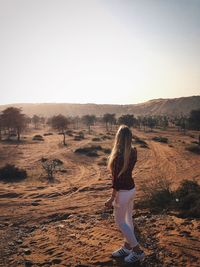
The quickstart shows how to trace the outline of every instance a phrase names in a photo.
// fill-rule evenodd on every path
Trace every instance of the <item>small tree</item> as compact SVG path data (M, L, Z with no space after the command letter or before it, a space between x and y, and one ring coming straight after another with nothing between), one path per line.
M10 136L10 131L12 130L16 131L18 141L20 141L20 136L21 132L25 129L26 125L26 119L25 115L21 113L21 109L13 107L9 107L2 111L1 120L1 122L4 128L6 128L8 131L8 139Z
M55 171L56 172L59 168L61 164L62 166L63 162L57 159L55 159L51 160L42 158L41 163L44 170L46 171L48 180L51 181L53 181Z
M130 114L125 114L118 118L118 123L120 124L124 124L128 126L128 127L132 127L134 126L136 122L136 117L135 119L134 115Z
M74 116L76 117L71 117L69 118L70 124L72 124L73 129L78 129L79 128L79 124L81 120L79 116Z
M32 118L32 122L34 125L35 129L37 129L40 122L40 117L36 115L35 114Z
M200 109L198 110L192 110L189 117L188 122L189 120L189 125L190 129L199 130L200 130Z
M156 119L150 116L150 117L147 118L147 123L148 127L151 129L152 132L152 130L156 125Z
M85 115L82 117L82 121L88 126L89 134L91 132L91 128L90 128L92 124L93 126L96 120L96 116L94 115Z
M53 116L51 119L51 124L53 128L58 130L59 131L63 134L63 144L66 145L65 138L65 132L68 127L69 122L67 118L67 117L64 116L60 114L56 116Z
M166 116L162 116L164 117L161 117L159 122L161 127L164 129L166 129L169 125L168 118Z
M106 129L108 132L109 128L108 130L108 124L112 125L111 126L111 131L112 129L113 124L117 123L116 122L115 114L113 113L114 114L107 113L103 115L103 123L104 121L106 125Z

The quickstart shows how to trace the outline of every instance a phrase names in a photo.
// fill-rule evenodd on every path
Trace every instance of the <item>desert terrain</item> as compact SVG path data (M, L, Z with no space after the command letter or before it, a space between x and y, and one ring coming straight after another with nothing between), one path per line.
M62 146L62 136L48 128L32 129L23 134L22 143L6 142L0 142L0 167L10 163L27 170L28 176L24 181L10 183L0 182L0 266L4 267L71 266L81 267L92 266L125 266L123 261L110 258L111 252L121 246L123 240L121 234L115 224L113 217L113 210L106 209L104 204L111 194L111 178L105 163L109 154L105 149L111 148L116 129L108 133L103 126L93 126L90 135L87 129L72 130L74 135L76 131L84 130L85 138L79 141L74 140L73 135L66 137L67 146ZM133 212L133 217L138 238L147 255L146 260L142 264L137 263L131 266L182 266L186 267L195 266L200 266L200 225L199 220L192 218L181 218L174 212L164 212L160 214L155 214L146 209L138 208L137 204L143 197L143 185L159 177L164 177L171 181L173 188L177 188L182 180L187 179L200 181L200 156L185 150L185 145L190 143L198 136L199 132L189 132L185 135L174 128L165 131L156 129L152 131L145 132L141 130L132 129L133 133L144 140L148 144L148 148L141 147L140 144L134 144L138 151L138 159L133 174L137 188L136 207ZM56 172L54 181L49 182L41 165L41 158L58 159L63 162L61 169ZM91 145L102 146L97 152L98 156L90 157L83 154L74 153L75 149ZM32 137L36 134L42 134L52 131L52 135L44 136L44 141L33 141ZM159 135L169 138L167 144L153 141L152 137ZM92 141L95 137L99 141Z

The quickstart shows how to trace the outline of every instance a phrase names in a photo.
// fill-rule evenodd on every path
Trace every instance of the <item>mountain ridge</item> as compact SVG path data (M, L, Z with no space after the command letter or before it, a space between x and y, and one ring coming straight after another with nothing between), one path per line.
M106 113L114 113L118 116L125 114L134 114L135 116L144 115L182 115L188 115L192 109L200 109L200 95L185 97L173 98L164 98L152 99L145 102L134 104L107 104L85 103L16 103L10 104L0 105L0 112L6 108L11 106L21 108L23 112L29 116L33 116L34 114L47 117L58 114L62 114L68 116L82 116L88 114L93 114L97 116L101 116Z

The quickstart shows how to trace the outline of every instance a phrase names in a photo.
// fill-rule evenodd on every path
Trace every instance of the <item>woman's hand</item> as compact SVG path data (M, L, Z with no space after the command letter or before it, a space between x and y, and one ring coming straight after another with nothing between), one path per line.
M108 208L112 208L112 204L114 200L114 198L110 197L112 198L108 199L105 203L105 206Z

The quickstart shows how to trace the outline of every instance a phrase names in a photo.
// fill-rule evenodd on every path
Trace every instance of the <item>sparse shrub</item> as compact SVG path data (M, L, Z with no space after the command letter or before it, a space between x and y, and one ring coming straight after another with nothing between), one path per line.
M102 147L100 146L92 146L94 145L86 147L78 148L73 152L77 153L84 154L88 156L98 156L97 152L95 151L100 150L102 150Z
M12 131L9 135L9 137L16 137L18 135L16 133L12 133Z
M14 165L10 164L6 164L4 167L0 168L0 180L8 182L15 182L20 181L26 178L27 177L27 173L26 170L22 169L20 169Z
M79 141L85 138L84 134L81 130L81 132L78 132L78 134L74 136L74 140Z
M102 140L98 137L94 137L93 139L92 137L92 141L100 141Z
M189 134L189 137L194 138L196 137L192 134Z
M57 165L63 165L63 161L62 161L59 159L55 158L53 161L57 163Z
M195 181L188 180L184 180L174 194L175 195L176 203L176 208L181 211L181 215L185 217L191 216L194 217L200 218L200 185Z
M72 136L73 135L73 131L71 130L66 130L65 132L67 135Z
M151 139L154 141L165 143L168 143L168 138L166 137L156 136Z
M90 150L86 147L82 147L84 148L78 148L74 150L74 153L87 154Z
M79 135L75 135L74 138L75 141L81 141L82 140Z
M170 187L170 183L166 179L160 178L152 182L150 182L142 187L145 194L145 198L136 205L139 207L143 207L148 208L152 211L161 212L164 210L174 210L178 211L181 217L193 217L200 218L200 185L196 181L186 180L183 181L177 190L171 191Z
M196 141L191 141L192 144L197 144L198 146L198 142Z
M141 144L140 147L143 148L148 148L149 150L149 146L146 144Z
M99 145L95 146L93 145L92 144L91 149L100 150L102 150L102 147Z
M145 142L147 141L142 140L142 139L135 135L133 135L133 140L134 138L133 144L140 144L140 147L145 148L149 148L147 143Z
M85 137L83 132L81 131L79 132L78 133L78 134L81 139L84 139Z
M59 168L63 163L61 160L57 159L50 160L45 158L42 158L41 161L42 166L46 172L47 173L47 177L49 181L52 181L54 177L54 174Z
M199 154L200 154L200 146L197 144L190 144L192 145L188 145L184 148L187 150L194 153Z
M109 148L104 148L103 151L104 153L109 154L111 153L111 149Z
M40 135L36 135L31 139L33 140L40 141L44 141L44 138Z
M97 152L95 151L89 151L87 154L87 156L94 157L98 157L99 156Z
M107 140L112 139L112 137L108 135L104 135L101 137L102 139L103 140L109 139Z
M43 136L49 136L54 134L50 132L51 133L44 133Z
M143 185L143 190L145 194L145 198L143 202L143 204L148 206L152 211L161 211L168 208L172 201L173 201L173 197L172 193L170 189L170 183L166 178L160 177L148 183Z
M43 157L39 160L42 162L44 162L48 160L48 159Z
M104 157L98 162L98 165L102 166L106 166L107 164L107 159L108 158Z

